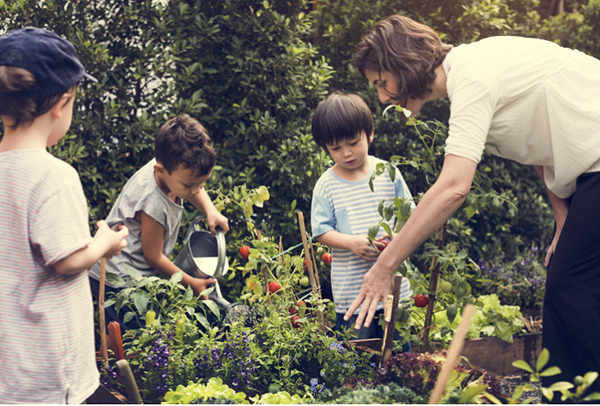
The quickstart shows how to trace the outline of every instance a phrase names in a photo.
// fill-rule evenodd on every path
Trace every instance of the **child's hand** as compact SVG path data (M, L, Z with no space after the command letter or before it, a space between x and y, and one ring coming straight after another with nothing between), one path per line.
M207 214L207 220L210 231L213 236L215 236L215 227L220 226L226 235L229 230L228 219L217 211Z
M193 278L193 279L189 284L193 291L196 296L200 295L205 289L206 291L207 286L216 284L217 280L214 278L203 279L201 278ZM202 297L202 299L206 299L208 297Z
M357 235L352 237L350 249L351 251L363 259L369 262L373 262L376 261L379 255L379 250L373 247L370 242L368 236L364 235Z
M98 231L94 237L95 240L101 241L106 244L106 250L103 256L104 258L109 259L116 255L120 254L121 250L127 246L126 238L129 233L128 229L123 225L119 225L119 231L114 231L110 229L105 220L101 220L97 222Z

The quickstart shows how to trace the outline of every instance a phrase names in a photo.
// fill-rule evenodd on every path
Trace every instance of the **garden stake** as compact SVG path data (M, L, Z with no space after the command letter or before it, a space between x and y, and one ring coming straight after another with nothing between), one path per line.
M446 388L446 385L451 373L454 368L463 348L465 339L470 322L476 310L472 304L467 304L464 308L462 315L462 318L455 332L447 354L446 361L442 367L435 384L433 392L429 401L429 404L439 404L442 396Z
M320 289L318 289L314 274L313 273L312 261L310 259L310 252L308 245L304 221L303 213L299 210L298 215L299 225L301 233L301 236L304 248L305 258L307 263L307 267L314 297L315 296L321 298L320 293ZM319 310L317 313L319 321L321 331L324 332L325 328L324 316L323 312ZM307 253L309 254L308 258L305 257Z
M123 359L116 362L117 367L119 372L119 376L120 376L124 379L128 397L131 402L135 404L142 404L143 402L140 395L139 390L130 366L127 360Z
M270 291L268 285L269 285L268 276L268 271L266 266L263 266L262 268L265 285L265 293L267 298L268 304L271 304L270 295ZM260 230L256 230L257 238L259 241L262 240Z
M284 255L280 255L282 254L284 250L283 249L282 238L280 235L279 242L279 253L281 265L283 265L285 264L285 260Z
M402 276L400 275L394 275L390 289L391 294L388 296L388 300L385 309L385 328L382 343L381 353L379 366L383 365L389 358L392 352L396 321L396 318L401 288Z
M432 258L430 282L429 287L429 292L433 292L428 295L429 300L426 312L423 330L422 333L422 337L424 344L423 346L425 351L430 351L429 340L429 332L431 325L431 321L435 303L437 284L439 276L441 264L437 262L437 257ZM438 232L437 248L441 250L443 247L445 240L446 225L443 225Z
M320 280L317 266L316 265L317 262L316 261L313 244L311 242L310 249L312 257L312 263L314 266L313 270L314 270L315 279L317 286L317 288L320 292Z
M107 345L106 332L105 313L104 309L105 289L106 263L106 258L101 258L100 272L99 291L99 297L98 302L99 312L100 334L101 341L100 350L100 355L103 360L108 361Z

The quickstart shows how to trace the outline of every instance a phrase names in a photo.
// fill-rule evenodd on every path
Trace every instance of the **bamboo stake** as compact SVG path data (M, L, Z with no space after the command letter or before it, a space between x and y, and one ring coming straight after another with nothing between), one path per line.
M100 355L103 360L108 361L107 345L106 330L105 311L104 307L105 297L105 289L106 267L106 258L101 258L100 274L99 289L99 295L98 302L99 312L100 334L101 340L100 351Z
M309 279L311 283L312 290L315 297L319 294L320 298L320 294L317 288L317 284L313 270L312 262L310 259L310 252L306 235L305 225L304 220L303 213L299 211L298 214L299 225L304 249L305 257L307 263L307 267L309 275ZM325 329L324 315L322 311L318 311L317 313L319 320L321 330L324 331ZM308 253L308 259L306 257Z
M312 263L314 267L313 269L318 292L319 292L319 297L321 298L320 280L317 266L315 265L317 264L315 255L314 250L313 244L311 242L310 246L310 250L312 258Z
M388 297L384 313L385 315L385 328L382 343L380 362L380 366L384 364L388 360L391 355L393 346L394 334L396 330L396 318L401 288L402 276L400 275L394 275L390 289L391 294Z
M284 265L285 263L284 255L281 255L283 252L284 251L282 242L282 238L280 235L279 242L279 249L280 259L281 265Z
M447 354L447 358L438 376L433 392L429 401L429 404L439 404L442 396L446 388L446 385L451 373L454 368L462 350L464 345L464 341L467 333L470 322L476 310L472 304L467 304L464 309L462 314L462 318L455 332Z

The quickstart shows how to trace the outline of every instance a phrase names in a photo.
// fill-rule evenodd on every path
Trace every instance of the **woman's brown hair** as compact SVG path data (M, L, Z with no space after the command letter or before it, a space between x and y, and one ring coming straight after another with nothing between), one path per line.
M34 76L28 71L19 67L9 66L0 66L0 116L7 116L12 118L13 120L9 127L14 129L21 125L30 125L37 117L42 115L48 111L62 98L65 93L71 94L73 98L75 94L76 84L63 92L48 96L20 97L11 96L12 93L33 88L38 85Z
M407 99L423 99L431 93L431 86L436 77L435 70L443 61L452 46L442 42L436 32L429 27L404 16L393 15L377 23L371 31L364 36L362 40L357 46L351 60L352 64L364 75L366 70L380 73L386 71L390 73L398 83L398 89L386 89L394 100L405 106Z

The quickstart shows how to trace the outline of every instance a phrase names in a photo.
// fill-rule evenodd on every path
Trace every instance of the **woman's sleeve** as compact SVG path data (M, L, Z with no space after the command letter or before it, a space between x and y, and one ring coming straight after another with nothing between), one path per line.
M446 141L445 154L451 154L466 158L479 164L486 145L486 140L494 114L501 96L501 89L495 80L484 73L473 69L466 72L453 72L448 81L448 93L451 101L448 137ZM460 66L455 69L459 70Z

